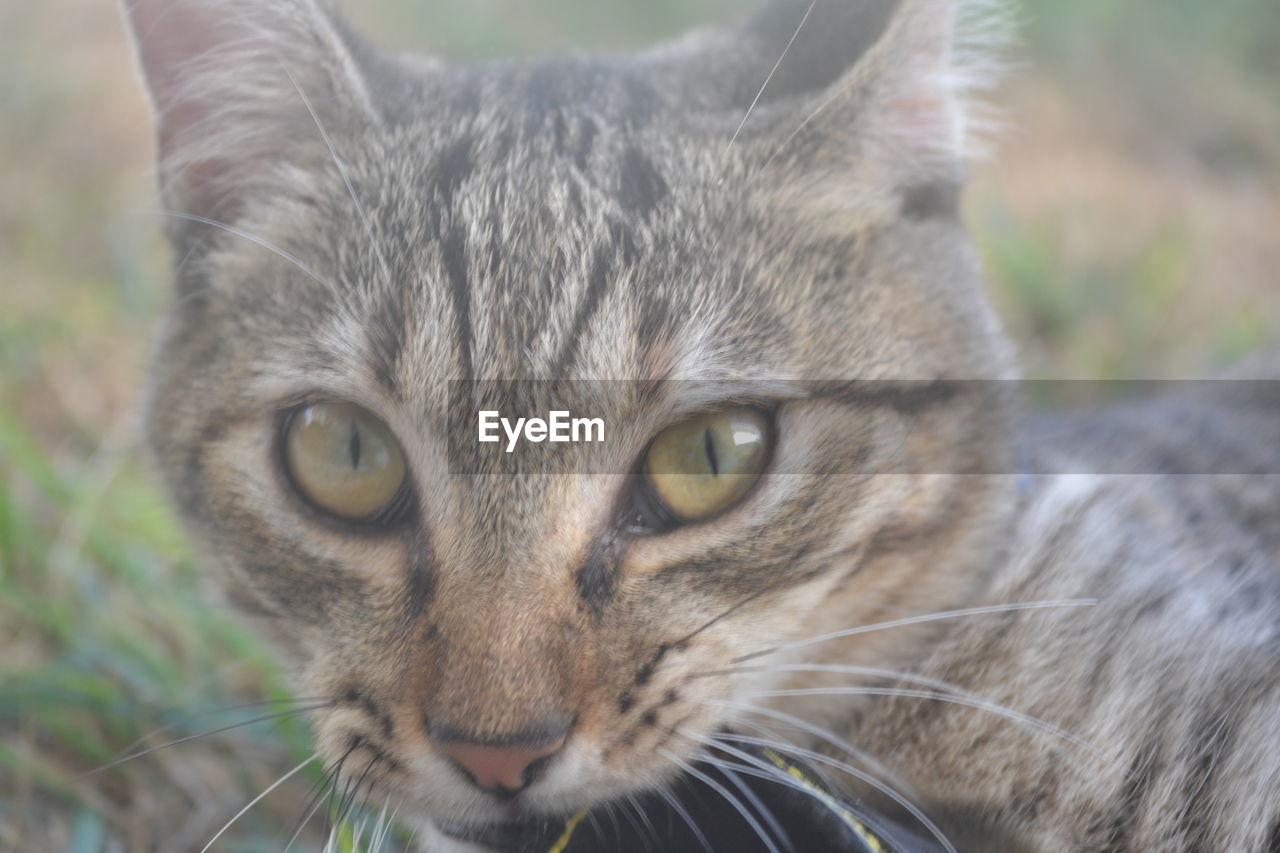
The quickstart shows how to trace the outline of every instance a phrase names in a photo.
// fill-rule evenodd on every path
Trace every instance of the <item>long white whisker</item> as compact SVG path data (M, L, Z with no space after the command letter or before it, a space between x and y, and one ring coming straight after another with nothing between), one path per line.
M1088 752L1094 758L1113 767L1114 763L1093 745L1073 734L1038 718L969 695L907 688L886 688L865 686L837 687L799 688L751 691L744 695L755 697L775 697L831 695L859 695L915 698L948 702L989 712L1012 720L1035 730L1062 740Z
M837 87L833 92L813 109L791 134L779 144L761 166L759 171L763 173L791 142L795 137L799 135L807 125L824 111L833 103L846 94L858 81L857 75L850 75L850 79Z
M387 804L385 801L375 830L373 851L381 851L385 844L395 819L395 809L388 816L387 809Z
M241 229L223 222L198 215L165 209L161 209L159 213L165 216L194 222L217 228L249 241L273 253L292 264L317 282L333 290L337 289L332 283L322 277L298 258L280 247Z
M809 18L818 0L812 0L792 35L750 105L727 145L722 155L722 159L727 156L746 123L750 117L787 54Z
M934 835L944 847L954 852L954 848L936 825L924 816L923 812L916 807L899 792L881 783L845 762L818 752L788 744L736 733L722 733L716 737L720 739L719 748L731 751L730 747L723 743L723 739L730 739L785 753L791 753L834 768L861 780L865 783L874 787L904 807ZM750 754L739 753L745 757Z
M281 853L287 853L293 846L315 814L327 802L325 796L319 796L314 803L304 815L298 826L288 840L285 847Z
M266 707L276 705L295 705L305 702L313 702L330 701L320 697L294 697L285 699L262 700L231 705L183 715L175 721L147 732L119 750L120 754L126 755L156 736L172 730L188 722L237 711Z
M324 142L332 160L342 179L359 217L380 266L385 286L392 287L392 280L389 265L379 243L374 234L370 220L354 189L349 173L330 136L321 122L318 115L311 102L293 74L281 58L277 56L277 60L311 117Z
M825 801L812 790L791 777L780 768L746 752L730 745L719 737L706 737L679 727L676 732L691 740L727 753L760 769L754 772L746 767L722 761L713 756L704 755L699 759L729 772L731 768L788 787L814 799L826 806L830 807L830 802ZM775 827L781 838L786 838L780 827Z
M734 771L739 770L747 772L745 768L733 766L726 762L718 765L734 785L750 803L767 823L769 827L788 850L795 850L788 835L776 818L772 811L759 797L755 792L750 789ZM717 760L709 756L704 756L705 760L714 762Z
M322 767L322 779L312 787L312 804L299 821L281 853L287 853L303 832L315 814L322 806L331 807L332 803L332 791L347 759L352 753L356 747L351 745L342 755L327 766Z
M832 743L837 743L845 753L882 778L904 790L909 790L909 786L880 761L865 751L840 738L834 731L822 727L802 718L777 709L762 709L752 703L727 700L720 700L727 706L747 711L751 713L767 713L775 722L789 726L801 733L805 733ZM758 723L739 719L740 724L750 725L757 730L772 737L781 737L778 733ZM850 772L861 772L851 766L846 769Z
M730 662L735 665L769 654L808 646L861 634L931 622L955 619L969 616L988 615L1055 608L1096 606L1098 599L1063 599L993 605L945 611L897 619L843 630L789 642L737 657Z
M749 762L752 767L746 767L711 757L704 756L701 760L719 768L727 773L740 772L790 788L813 799L825 807L842 820L847 819L840 809L838 800L822 791L804 785L792 778L780 768L746 752L732 747L722 740L716 739L711 745L718 750L728 753L743 761ZM793 747L780 744L773 744L759 739L734 737L739 740L747 740L757 743L763 747L781 752L799 752ZM825 757L815 753L820 759Z
M813 792L788 775L778 767L725 743L720 736L706 737L679 727L677 732L690 740L727 753L760 769L764 774L751 774L777 782L812 797ZM723 768L729 766L746 770L742 765L735 765L704 753L698 760Z
M615 801L614 803L634 833L634 838L640 838L643 828L634 815L635 810L634 801L629 798L623 798Z
M769 717L793 725L818 737L850 755L860 755L861 751L845 740L832 733L791 714L750 704L723 700L690 700L696 702L730 708ZM840 769L886 795L905 809L938 840L949 853L957 853L956 848L928 816L903 794L866 772L845 764Z
M665 748L659 747L657 751L674 764L678 766L686 773L706 785L721 796L733 806L765 844L771 853L781 853L771 838L742 802L735 797L723 786Z
M660 840L655 828L642 806L634 794L627 793L626 798L626 802L639 818L645 831L650 838L654 840L655 844L660 844Z
M861 778L859 774L875 772L880 778L881 783L891 787L901 795L906 796L902 791L910 789L908 785L862 751L851 753L852 757L864 763L869 769L863 769L831 756L824 756L815 752L808 756L808 750L792 745L782 738L773 730L757 722L740 719L739 724L750 728L771 739L753 738L736 731L731 733L720 733L722 737L732 737L762 746L788 750L816 759L820 757L822 762L856 778Z
M1044 720L987 699L946 681L897 670L851 665L823 664L782 664L774 666L744 667L723 672L801 672L849 674L888 679L932 688L958 698L959 703L1001 715L1039 731L1069 742L1084 749L1100 760L1107 761L1105 755L1092 744L1066 730ZM866 695L897 695L921 698L944 698L925 691L892 693L884 692L892 689L859 685L847 687L794 688L798 690L812 690L814 696L830 689L835 694L857 695L854 688L878 691ZM756 696L804 695L810 694L762 691L749 694Z
M325 790L331 783L330 771L324 771L325 775L320 786L315 789L314 802L304 813L293 832L280 853L289 853L295 843L320 807L326 803Z
M591 809L586 814L586 819L593 833L598 837L602 837L601 823L597 819L597 809Z
M737 667L700 673L689 678L697 678L742 673L766 673L801 672L852 674L922 685L950 691L964 695L968 693L963 688L950 682L900 670L856 665L834 664L817 664L799 663Z
M249 725L303 714L332 707L336 704L332 701L256 717L251 719L219 727L196 734L174 739L161 744L130 753L85 773L76 778L81 779L98 774L122 764L161 750L209 737Z
M362 815L352 838L352 849L356 851L360 851L360 845L364 838L364 834L367 828L368 820L367 815Z
M620 840L622 837L621 827L617 820L614 803L607 801L604 805L606 814L608 817L613 828L615 838Z
M709 740L680 729L682 735L731 754L760 768L763 772L751 773L763 779L782 783L816 799L829 808L833 808L833 801L825 801L818 794L789 777L777 767L725 743L725 738L736 740L783 752L796 753L835 767L875 787L894 799L906 808L950 850L950 842L933 823L899 793L846 763L824 755L787 744L731 733L724 733ZM703 760L727 770L724 764L719 763L714 757L704 757ZM743 768L737 768L745 772L752 772Z
M206 844L199 853L206 853L221 836L242 816L274 790L309 764L316 759L317 755L313 753L310 757L301 762L278 779L250 801L227 822Z
M706 853L714 853L708 841L688 812L674 795L665 789L659 789L658 793L672 809L685 822L701 844Z

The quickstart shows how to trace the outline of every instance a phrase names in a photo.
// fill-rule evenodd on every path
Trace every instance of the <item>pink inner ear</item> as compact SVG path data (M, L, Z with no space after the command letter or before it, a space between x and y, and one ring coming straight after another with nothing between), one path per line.
M889 131L898 142L910 149L918 147L924 151L951 152L960 155L958 149L957 106L945 86L941 82L933 84L933 88L922 86L917 90L904 92L888 103L884 120Z
M193 59L210 53L229 38L224 16L222 21L200 0L128 0L125 7L131 27L143 73L158 108L166 118L173 117L173 100L182 87L184 65L189 67Z
M278 154L282 117L301 108L276 55L277 49L303 64L298 52L311 46L294 13L300 9L289 0L127 0L126 9L142 70L156 108L162 191L167 205L180 211L218 218L244 194L253 173Z
M941 161L954 162L964 158L962 93L957 91L958 76L955 69L956 11L957 0L905 0L887 34L876 83L883 95L876 100L874 123L890 151L904 158L903 165L909 168L925 166Z

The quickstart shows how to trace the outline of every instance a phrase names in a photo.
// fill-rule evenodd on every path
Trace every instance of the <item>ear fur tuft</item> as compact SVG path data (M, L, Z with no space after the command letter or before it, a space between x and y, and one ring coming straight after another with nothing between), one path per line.
M124 0L124 10L156 116L159 169L162 199L172 210L221 219L247 195L261 188L309 126L309 136L317 133L299 88L320 107L337 103L360 110L372 122L378 118L343 27L334 15L311 0Z

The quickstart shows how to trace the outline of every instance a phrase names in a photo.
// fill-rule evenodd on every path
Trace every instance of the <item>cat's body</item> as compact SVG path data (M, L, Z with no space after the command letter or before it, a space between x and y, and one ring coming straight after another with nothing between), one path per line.
M1280 836L1275 808L1280 727L1280 513L1280 479L1275 472L1279 439L1276 390L1226 383L1220 392L1196 384L1189 395L1109 409L1083 422L1054 421L1028 427L1028 466L1056 472L1028 476L1010 553L977 604L1092 597L1096 606L956 620L912 671L952 682L973 694L1053 723L1097 748L1066 747L1053 734L1032 735L987 711L913 698L878 699L846 734L861 747L886 759L932 799L961 826L987 821L1006 827L1000 844L980 834L975 850L1029 849L1111 851L1276 850Z
M1007 349L987 305L956 205L973 113L966 99L973 68L957 49L951 1L774 3L739 31L699 34L630 61L573 60L460 68L378 56L307 1L137 0L128 6L159 113L163 196L176 212L177 299L160 344L149 416L150 441L194 535L231 598L256 617L295 666L301 692L335 702L315 716L319 753L368 790L423 824L429 850L467 849L468 828L535 814L559 815L664 783L719 730L757 725L881 774L968 850L1128 850L1275 849L1280 815L1277 621L1277 477L1156 477L1166 468L1082 428L1077 446L1016 426ZM633 470L657 436L701 411L745 405L760 415L772 458L750 490L696 524L636 504ZM609 425L609 443L568 447L518 476L465 440L476 423L448 379L622 379L592 401ZM352 525L302 496L289 444L298 420L331 401L371 414L403 453L404 484L383 511ZM1280 471L1276 401L1211 416L1248 420L1247 433L1194 431L1188 454L1232 445ZM826 632L948 610L1049 600L1098 600L898 626L767 655L769 648ZM860 686L975 696L1037 720L918 695L776 695L781 690ZM1105 477L1099 447L1151 476ZM1174 435L1176 425L1138 413L1139 431ZM528 786L513 797L483 781L488 772ZM797 714L828 738L801 732L777 713ZM812 664L867 668L839 673L795 670Z

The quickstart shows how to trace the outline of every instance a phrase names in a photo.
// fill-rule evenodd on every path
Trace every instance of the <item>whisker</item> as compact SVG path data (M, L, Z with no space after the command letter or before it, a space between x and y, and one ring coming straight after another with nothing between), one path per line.
M321 835L329 838L331 843L334 841L334 836L339 824L337 810L334 806L334 795L338 789L337 783L341 777L341 770L335 778L335 784L330 786L326 802ZM348 777L343 786L342 791L338 798L339 808L345 799L347 793L350 788L351 781Z
M936 824L926 816L922 810L897 789L838 759L819 752L776 741L734 733L722 733L723 737L786 753L790 753L843 772L874 788L891 799L914 817L949 853L956 853L955 847Z
M686 824L707 853L714 853L708 841L691 816L674 794L664 789L658 789L659 794L672 809Z
M316 759L317 755L313 753L310 757L306 759L287 772L250 801L225 824L208 842L199 853L206 853L221 836L242 816L274 790L309 764Z
M725 798L744 819L763 842L771 853L781 853L771 838L742 802L735 797L725 788L714 780L668 750L662 747L658 747L657 751L674 764L681 768L685 773L701 782Z
M213 729L199 734L187 736L169 741L165 743L129 754L78 776L73 781L77 782L103 772L127 762L166 748L201 739L253 724L297 715L335 706L337 702L324 703L261 716L248 720Z
M667 645L674 647L680 647L747 605L759 598L781 586L781 581L769 585L739 600L693 631L685 635L676 641ZM736 659L730 663L737 663Z
M789 836L778 821L772 810L768 808L755 792L750 789L737 774L733 769L742 769L746 772L745 768L732 768L728 762L717 765L756 810L786 849L795 852Z
M342 755L323 770L321 779L316 782L309 793L307 802L303 809L303 814L294 829L282 853L287 853L294 843L298 839L313 816L325 802L325 797L340 772L343 765L349 755L356 749L356 745L351 745Z
M834 810L836 806L835 799L825 800L816 792L801 784L777 767L732 746L725 742L726 738L781 752L793 752L829 764L876 787L897 800L897 796L906 797L888 786L882 788L873 781L865 778L862 771L836 759L784 743L727 732L709 738L684 729L678 729L679 733L692 740L728 753L760 768L764 772L757 774L762 778L781 783L814 798L824 805ZM933 826L928 820L921 819L922 825ZM945 844L946 838L939 838Z
M754 666L732 667L695 673L685 677L690 680L709 677L717 677L742 673L776 673L799 672L851 674L921 685L979 698L954 683L914 673L894 669L856 665L836 664L812 664L800 663Z
M708 672L705 676L730 674L737 672L804 672L849 674L888 679L932 688L963 700L957 703L967 705L1001 715L1041 732L1069 742L1084 749L1100 760L1107 761L1105 754L1092 744L1076 735L1045 720L992 701L949 682L912 673L889 669L851 665L823 664L781 664L773 666L745 667ZM911 696L917 694L882 692L892 689L858 685L847 688L795 688L799 690L814 690L813 695L820 695L820 691L829 689L854 696L853 687L882 691L865 695L894 695ZM757 691L749 695L758 696L810 695L803 693ZM944 698L922 690L916 698ZM688 678L705 677L701 672Z
M300 837L306 826L325 802L324 797L332 780L331 776L324 778L321 784L316 786L314 793L310 794L302 816L299 820L281 853L288 853L296 841Z
M833 92L813 109L803 120L774 150L758 170L763 173L782 152L804 129L810 122L816 118L833 103L848 93L858 83L859 79L857 75L849 75L849 79L835 88Z
M885 688L865 686L802 688L751 691L745 695L756 697L814 696L823 695L859 695L913 698L942 701L989 712L1012 720L1035 730L1062 740L1090 753L1096 759L1114 767L1113 763L1099 750L1091 744L1075 735L1041 719L974 697L962 694L906 688Z
M234 711L278 705L284 705L302 702L320 702L325 697L294 697L287 699L265 700L249 702L212 709L181 716L176 720L142 735L132 742L121 748L120 753L127 753L141 745L153 737L172 730L192 721Z
M765 709L752 703L727 700L720 700L723 705L752 713L767 714L777 723L793 728L798 732L820 738L830 743L834 742L848 755L882 778L903 789L910 789L907 784L879 760L865 751L842 739L834 731L817 725L798 716L776 709ZM742 724L751 726L764 734L777 738L781 737L778 733L759 724L744 720L738 720ZM708 703L713 700L694 700ZM850 765L848 769L852 772L856 769Z
M618 801L617 804L622 815L629 825L634 833L634 837L639 838L644 834L644 828L634 815L643 813L638 809L634 797L629 795L623 799Z
M353 851L359 851L361 843L364 838L364 834L368 825L368 819L367 815L362 815L360 821L355 830L351 846Z
M662 847L661 839L648 815L639 801L633 794L628 794L627 799L634 809L638 817L642 823L648 836L652 839L655 849Z
M619 823L617 817L617 808L616 804L612 802L605 803L606 815L607 815L613 828L615 838L620 842L624 837Z
M793 779L778 767L718 740L698 739L719 751L723 751L749 763L749 765L738 764L711 756L704 755L699 759L716 767L729 774L735 771L778 784L806 795L834 811L834 797L829 801L824 799L814 790ZM688 738L692 733L685 733Z
M1094 606L1098 603L1097 599L1064 599L992 605L945 611L903 618L851 628L785 643L734 658L729 663L736 665L762 656L871 632L937 621L951 620L965 617L1070 607L1083 607Z
M358 795L364 782L370 771L380 760L380 756L376 752L367 764L365 768L355 782L350 792L349 799L346 800L345 809L341 802L337 822L342 822L352 810L355 803L355 799Z
M792 35L750 105L727 145L722 155L722 159L726 157L747 122L784 59L809 18L818 0L812 0Z
M377 760L375 756L367 762L365 768L358 777L353 776L346 780L333 817L333 823L338 826L344 822L358 792L358 785L373 764Z
M382 782L391 770L389 763L378 776L371 778L357 810L364 815L368 816L369 803L375 792L376 786ZM386 816L387 803L385 799L378 820L375 824L374 833L371 833L371 843L372 845L378 829L382 824ZM377 851L380 847L381 841L371 848Z
M273 253L292 264L317 282L332 290L337 290L336 286L321 276L295 256L278 246L230 224L199 215L164 209L160 209L159 214L173 218L195 222L222 230L249 241Z
M835 734L791 714L750 704L720 700L690 700L707 704L719 705L758 714L782 721L806 731L851 755L859 756L863 752ZM918 822L930 832L949 853L957 853L956 849L936 825L923 811L904 795L870 774L843 762L839 762L839 769L881 792L908 811ZM798 752L798 748L789 747L785 750ZM818 760L818 752L809 757ZM784 749L781 745L774 744L775 748Z
M596 814L596 810L592 809L587 812L586 819L591 828L592 832L596 837L603 838L603 834L600 823L597 821Z
M379 263L385 284L389 289L392 285L391 272L382 248L374 234L370 220L356 193L346 166L338 154L333 141L321 122L315 109L294 75L278 55L277 60L308 112L321 136L330 156L342 179Z
M387 813L387 804L385 801L379 815L378 820L375 826L371 843L372 847L370 853L377 853L383 849L395 818L395 813L394 809L389 817Z
M760 778L769 778L812 796L813 792L788 775L778 767L762 760L725 742L720 735L708 737L686 729L676 729L682 736L716 750L725 752L758 768L769 775ZM722 761L714 756L705 754L699 759L711 763ZM737 768L747 769L742 765L732 765Z

